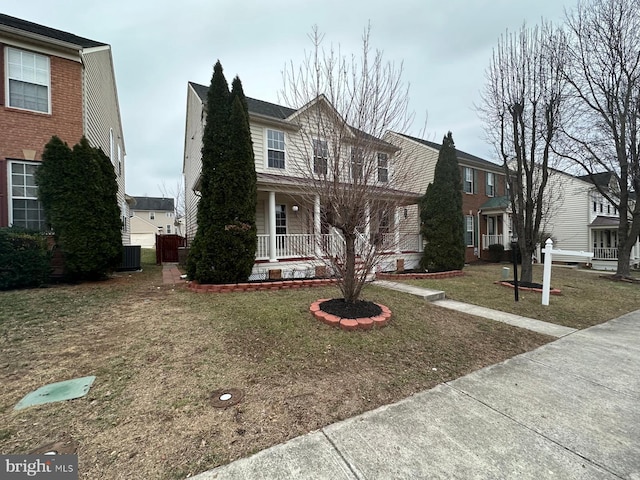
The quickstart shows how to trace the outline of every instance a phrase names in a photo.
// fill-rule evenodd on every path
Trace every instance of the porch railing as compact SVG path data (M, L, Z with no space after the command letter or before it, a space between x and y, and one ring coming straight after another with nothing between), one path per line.
M618 248L602 247L594 247L594 255L593 259L606 260L617 260L618 256Z
M503 240L503 236L502 234L496 235L491 235L483 234L482 237L482 247L484 250L488 249L489 245L494 244L500 244L504 245Z

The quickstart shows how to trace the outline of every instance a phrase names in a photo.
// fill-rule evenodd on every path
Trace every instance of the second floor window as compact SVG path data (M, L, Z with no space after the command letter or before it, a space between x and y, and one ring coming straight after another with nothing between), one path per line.
M326 140L313 139L313 150L314 162L313 166L315 174L322 175L327 175L328 171L328 145Z
M285 168L285 145L284 132L276 130L267 130L267 145L268 167L283 169Z
M377 157L378 165L378 181L384 183L388 182L388 155L385 153L378 153Z
M9 98L8 105L12 107L40 112L49 113L50 62L49 57L25 51L7 47L7 78Z
M362 180L363 176L364 154L362 149L353 147L351 150L351 169L352 179L357 180L355 179Z
M495 194L495 174L491 172L486 172L486 195L492 198Z
M475 185L475 173L473 169L468 167L464 167L463 172L463 191L466 193L475 193L476 188Z

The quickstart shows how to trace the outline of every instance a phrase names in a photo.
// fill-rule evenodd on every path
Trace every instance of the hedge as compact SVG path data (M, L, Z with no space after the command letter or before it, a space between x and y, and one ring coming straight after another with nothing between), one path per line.
M0 290L12 289L26 287L41 286L49 281L50 269L50 257L44 236L40 233L30 232L15 228L0 228Z

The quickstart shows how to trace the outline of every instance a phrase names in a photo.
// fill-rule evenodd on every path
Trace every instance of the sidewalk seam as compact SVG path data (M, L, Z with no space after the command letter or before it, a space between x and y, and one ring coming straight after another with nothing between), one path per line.
M363 480L357 473L354 469L349 461L345 457L337 446L331 438L327 434L323 428L321 431L323 435L327 440L335 451L339 456L357 480Z
M455 391L488 408L498 414L538 436L546 440L559 447L563 450L572 454L597 467L619 479L623 479L626 478L612 471L608 468L577 452L536 430L526 425L512 417L468 393L455 387L448 382L443 383ZM533 361L528 359L526 360Z

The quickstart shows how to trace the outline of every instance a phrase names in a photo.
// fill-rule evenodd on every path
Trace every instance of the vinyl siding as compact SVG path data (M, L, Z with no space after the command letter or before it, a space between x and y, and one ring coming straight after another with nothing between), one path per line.
M197 213L198 197L194 191L194 187L199 177L202 166L202 157L201 153L204 122L203 117L205 113L202 102L191 86L188 86L187 97L187 113L185 131L185 140L183 166L183 173L185 185L185 234L188 245L194 239L197 228Z
M106 155L110 157L116 176L118 187L118 206L126 205L125 198L125 162L126 152L118 99L111 49L108 45L84 50L82 54L84 66L84 134L92 146L101 148ZM123 232L123 244L130 244L130 230ZM129 211L124 211L122 215L129 216ZM113 150L112 148L111 136L113 139Z

